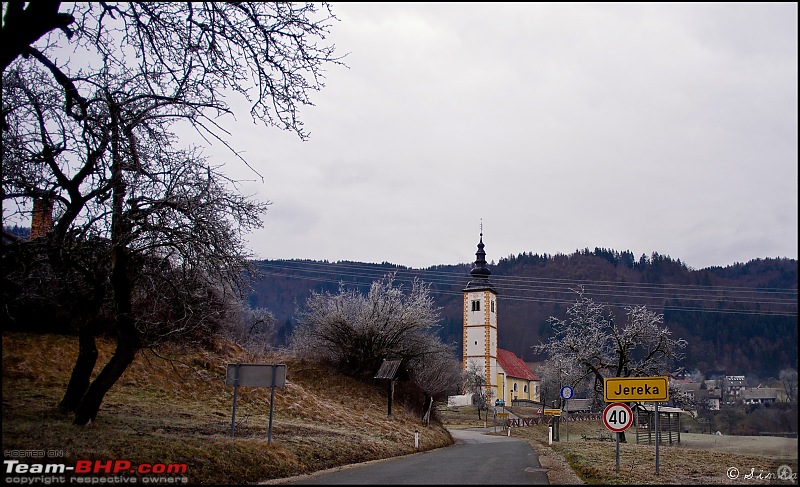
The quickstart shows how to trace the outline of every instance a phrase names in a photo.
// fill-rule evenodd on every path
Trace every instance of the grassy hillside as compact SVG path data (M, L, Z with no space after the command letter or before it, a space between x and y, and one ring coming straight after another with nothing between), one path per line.
M4 332L2 346L2 442L6 458L10 450L37 450L63 452L63 457L22 460L22 463L65 463L73 466L77 460L129 460L133 465L163 463L187 464L186 477L191 484L242 484L292 476L347 464L414 453L414 430L420 430L420 449L427 450L451 444L453 439L441 425L422 426L418 418L395 404L391 421L387 417L386 389L359 383L317 364L282 356L254 357L233 343L218 338L210 349L188 352L166 349L141 354L107 395L96 421L84 428L71 425L71 417L60 414L55 406L63 394L77 353L77 339L73 337ZM271 445L267 442L269 411L269 388L240 387L237 402L235 438L230 437L233 388L224 384L227 363L287 363L287 387L276 389ZM100 354L96 374L113 352L113 342L105 338L98 343Z

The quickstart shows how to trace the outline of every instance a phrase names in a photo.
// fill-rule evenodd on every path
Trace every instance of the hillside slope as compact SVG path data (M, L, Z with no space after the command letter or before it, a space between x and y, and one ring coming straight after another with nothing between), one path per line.
M672 258L655 253L635 260L630 252L618 252L605 249L585 250L569 255L541 255L525 253L500 259L490 265L492 280L498 292L499 346L529 362L540 361L543 357L534 355L531 346L548 339L552 331L547 319L551 316L565 317L567 307L576 300L575 289L582 285L587 295L597 302L609 305L619 321L625 318L625 306L642 305L664 315L664 321L676 337L687 339L686 359L679 365L691 370L727 370L729 374L776 378L781 368L797 366L798 262L791 259L758 259L729 266L695 270ZM409 286L412 279L417 278L429 283L436 306L441 308L441 338L460 352L462 337L462 290L469 280L471 264L445 265L422 269L411 269L386 263L328 262L297 260L264 261L257 262L262 273L250 295L250 306L267 308L277 319L276 344L284 344L295 323L294 315L312 291L337 293L339 283L366 291L370 283L388 272L395 272L397 284Z
M71 425L71 417L60 414L55 406L63 394L77 351L76 337L4 332L2 346L2 440L4 453L13 450L56 452L55 457L41 459L44 463L59 462L74 465L77 460L128 460L134 465L162 463L186 464L185 478L192 484L244 484L304 474L327 468L414 452L414 430L420 430L420 449L426 450L452 444L452 438L441 425L423 426L417 417L395 403L392 418L387 420L387 400L384 388L360 383L317 364L282 356L255 357L229 341L218 339L208 349L184 352L168 348L140 353L118 383L108 393L96 421L84 428ZM271 442L268 446L269 388L240 387L237 401L235 438L230 438L233 389L224 384L227 363L287 363L287 387L276 388ZM100 355L97 364L104 364L114 351L111 339L98 340Z

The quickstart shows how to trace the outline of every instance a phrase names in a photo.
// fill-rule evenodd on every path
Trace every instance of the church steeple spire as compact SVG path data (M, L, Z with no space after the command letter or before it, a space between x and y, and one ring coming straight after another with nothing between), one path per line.
M489 279L491 272L487 266L486 257L485 246L482 240L483 234L481 221L481 228L480 239L477 248L475 264L470 273L473 279L468 283L464 291L487 290L497 293Z
M475 267L471 270L470 274L474 277L484 277L488 278L489 275L491 275L491 271L488 269L487 264L485 259L486 253L484 250L485 245L482 241L483 235L481 231L479 244L477 245L478 251L476 252L476 256Z

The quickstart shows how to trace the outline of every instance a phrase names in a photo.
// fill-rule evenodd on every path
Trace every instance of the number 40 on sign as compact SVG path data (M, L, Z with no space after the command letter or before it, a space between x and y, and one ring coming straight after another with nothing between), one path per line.
M633 419L633 414L631 409L626 403L610 403L605 409L603 415L603 420L606 427L613 432L623 432L631 426Z

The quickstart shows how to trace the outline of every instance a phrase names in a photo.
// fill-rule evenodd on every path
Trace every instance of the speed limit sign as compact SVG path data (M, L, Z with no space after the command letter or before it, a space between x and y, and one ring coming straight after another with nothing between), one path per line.
M631 426L633 419L633 414L631 409L626 403L610 403L605 409L603 413L603 420L606 427L613 432L623 432Z

